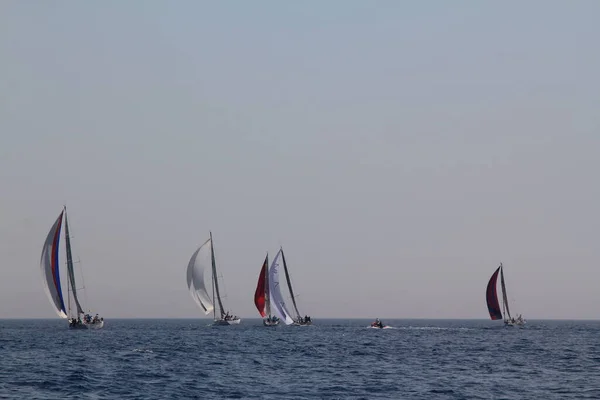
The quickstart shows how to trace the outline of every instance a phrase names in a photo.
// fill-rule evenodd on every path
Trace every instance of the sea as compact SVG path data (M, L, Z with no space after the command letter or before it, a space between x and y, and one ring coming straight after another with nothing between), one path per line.
M382 399L600 399L600 321L552 321L530 320L524 328L504 327L501 321L477 320L382 320L390 329L371 329L369 320L315 319L313 326L293 326L263 327L260 319L246 319L238 326L213 326L205 319L106 320L103 330L68 330L65 320L0 320L0 399Z

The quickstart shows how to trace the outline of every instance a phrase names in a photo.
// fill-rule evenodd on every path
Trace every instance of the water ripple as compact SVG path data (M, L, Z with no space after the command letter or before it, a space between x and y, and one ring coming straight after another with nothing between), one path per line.
M57 399L83 398L98 399L313 399L600 399L600 322L573 322L531 321L525 329L505 328L489 321L385 321L395 329L367 329L369 321L317 321L316 326L263 328L258 320L245 320L243 325L231 327L211 327L203 320L114 320L103 331L70 331L59 321L0 321L0 398Z

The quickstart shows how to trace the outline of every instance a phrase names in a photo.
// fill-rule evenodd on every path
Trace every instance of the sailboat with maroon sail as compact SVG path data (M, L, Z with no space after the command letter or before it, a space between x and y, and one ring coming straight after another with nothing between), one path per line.
M269 280L268 257L268 252L267 254L260 272L254 297L254 302L257 309L263 320L263 326L278 326L280 321L275 315L271 315L271 308L269 290Z
M488 283L486 290L486 300L491 320L498 320L503 319L506 326L523 326L526 322L520 313L517 318L511 317L508 301L502 262L500 265L492 275ZM501 309L497 291L497 282L499 274L500 276L502 295L502 307Z

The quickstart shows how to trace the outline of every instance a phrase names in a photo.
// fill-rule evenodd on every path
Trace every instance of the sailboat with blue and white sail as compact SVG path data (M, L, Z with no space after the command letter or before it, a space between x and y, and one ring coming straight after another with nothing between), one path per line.
M194 252L188 264L187 273L187 284L191 295L195 302L206 315L213 313L214 325L235 325L240 323L241 319L236 316L231 314L224 308L219 286L212 234L210 232L210 237ZM207 282L210 279L212 286L212 297L208 293L208 287ZM219 308L219 315L217 316L216 304ZM207 274L210 276L207 280Z
M305 326L312 325L311 317L307 316L303 318L299 312L296 300L292 286L291 279L283 250L281 247L269 269L269 291L272 311L287 325ZM280 276L279 272L282 265L295 314L295 318L288 309L281 292Z
M44 288L49 299L59 317L69 320L69 327L73 329L99 329L104 327L104 319L98 316L92 317L90 313L85 313L79 296L85 289L84 285L78 287L75 276L74 266L66 207L65 206L50 230L44 243L41 255L40 265L43 277ZM67 277L67 306L65 306L61 279L59 257L60 239L63 222L65 227L66 263Z

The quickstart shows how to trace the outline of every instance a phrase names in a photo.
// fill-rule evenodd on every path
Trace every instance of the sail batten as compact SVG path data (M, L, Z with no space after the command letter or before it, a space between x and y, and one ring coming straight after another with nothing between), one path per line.
M277 316L287 325L294 323L293 319L285 304L281 291L281 287L279 279L279 260L282 250L280 250L274 259L269 270L269 282L270 298L272 309Z
M40 265L44 280L43 280L46 293L57 314L62 318L67 318L61 286L59 264L59 247L62 222L64 210L63 210L51 228L48 234L41 253Z

